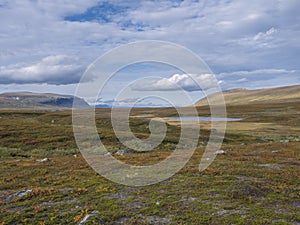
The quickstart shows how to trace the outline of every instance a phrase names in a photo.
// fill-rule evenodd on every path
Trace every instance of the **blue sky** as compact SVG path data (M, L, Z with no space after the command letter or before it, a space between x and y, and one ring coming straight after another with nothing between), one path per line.
M0 0L0 92L19 91L53 92L73 94L77 83L88 65L98 57L113 48L133 41L146 40L157 40L168 41L185 46L200 56L208 65L216 76L222 89L227 89L240 87L253 89L258 88L300 84L300 66L299 62L300 52L300 15L298 11L300 4L300 0L274 0L260 1L232 0L222 1L218 0L158 1L140 1L118 0L105 1L93 0L22 0ZM187 81L184 74L174 68L155 65L139 65L119 73L125 73L112 79L102 100L108 102L114 99L115 92L136 79L148 76L157 76L172 80L176 73L180 85ZM201 93L192 88L185 90L191 93L193 100L202 97ZM169 88L165 89L160 86L160 91L170 92ZM201 74L195 74L202 79L207 79ZM153 84L153 91L158 91Z

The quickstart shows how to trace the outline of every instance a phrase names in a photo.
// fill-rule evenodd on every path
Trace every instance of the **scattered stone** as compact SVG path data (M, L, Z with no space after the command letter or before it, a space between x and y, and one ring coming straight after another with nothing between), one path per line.
M123 217L115 221L114 222L115 225L122 224L122 225L125 224L132 224L134 223L130 223L131 219L131 217ZM135 222L137 222L136 220Z
M126 204L126 208L127 207L131 209L131 211L136 212L137 212L138 209L141 209L146 207L146 205L140 201L136 201L138 202L130 202Z
M32 190L23 190L18 192L17 192L8 196L9 201L10 200L17 197L22 197L32 192Z
M107 195L102 198L115 199L123 200L123 201L128 199L130 197L127 192L117 192L119 193L115 193L108 195Z
M61 192L66 193L73 192L74 190L75 189L71 188L65 187L67 188L60 189Z
M45 159L39 159L35 161L40 163L43 162L47 162L51 160L47 158L43 158Z
M134 221L132 221L132 218L128 217L123 217L115 221L114 220L114 224L155 224L160 225L171 224L171 222L173 215L168 215L164 217L156 216L146 216L141 214L137 214L137 215L139 218L138 219L134 219Z
M206 145L209 143L207 141L203 141L202 143L201 141L201 144Z
M219 216L223 216L227 214L234 214L232 213L237 214L242 214L243 211L242 210L232 209L221 209L215 213Z
M213 134L217 133L217 129L216 128L212 128L211 131L212 135Z
M241 176L236 176L236 177L238 180L238 182L245 181L256 181L260 179L255 177Z
M110 152L108 152L103 155L107 156L111 156L113 154Z
M264 198L266 195L263 191L256 187L251 185L245 184L239 184L230 189L228 193L230 194L233 199L239 199L256 198Z
M275 153L279 153L281 151L279 150L273 150L270 152Z
M119 150L114 154L122 156L123 155L130 154L130 152L126 150Z
M288 143L290 141L288 140L280 140L280 143Z
M163 225L164 224L170 224L170 223L172 219L172 217L173 216L169 215L165 217L153 216L143 216L143 217L148 223L153 224Z
M56 202L48 201L50 202L43 202L38 206L47 206L47 207L60 205L65 204L71 204L79 202L80 201L76 198L68 200L64 200Z
M214 153L217 155L221 155L225 154L225 151L223 150L218 150Z
M266 137L262 138L262 140L266 142L270 142L274 140L273 139Z
M100 213L98 212L100 211L95 210L93 211L89 214L84 217L80 222L79 225L84 225L87 221L89 217L94 216Z
M300 209L300 201L298 202L292 202L290 205L292 206Z
M281 167L276 165L270 164L257 164L259 165L257 166L264 167L276 170L280 170L281 168Z
M183 197L182 196L181 201L185 201L183 202L188 201L196 201L197 199L198 198L190 197Z

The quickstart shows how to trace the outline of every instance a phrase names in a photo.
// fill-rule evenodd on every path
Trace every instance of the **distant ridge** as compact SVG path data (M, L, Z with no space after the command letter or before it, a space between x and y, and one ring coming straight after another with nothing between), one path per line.
M225 101L227 105L239 105L246 104L267 103L271 103L294 102L300 102L300 85L295 85L293 86L288 86L273 88L266 88L262 89L252 90L241 88L233 89L224 91L223 94ZM206 97L194 103L197 106L201 106L208 105ZM216 93L209 96L215 99L220 93Z
M0 94L0 108L29 108L33 107L54 108L72 108L74 99L74 96L70 95L65 95L49 93L42 93L22 92L9 92ZM82 108L86 108L90 107L88 103L84 100L75 96L77 107Z

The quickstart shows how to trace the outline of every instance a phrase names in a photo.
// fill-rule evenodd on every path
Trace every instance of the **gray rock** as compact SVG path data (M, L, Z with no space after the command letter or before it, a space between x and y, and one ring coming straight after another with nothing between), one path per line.
M215 134L216 132L217 134L217 129L216 128L212 128L211 131L211 133Z
M130 154L130 152L126 150L119 150L114 154L119 155L123 155Z
M84 217L80 222L79 225L84 225L87 221L89 217L94 216L100 213L98 212L100 211L95 210L93 211L89 214Z
M103 155L107 156L111 156L113 154L110 152L108 152Z
M270 152L275 153L279 153L281 151L279 150L273 150Z
M17 197L21 197L25 196L33 191L30 189L29 190L25 190L19 191L15 193L8 196L9 201L10 200Z
M224 150L218 150L214 153L217 155L222 155L226 153Z
M170 215L169 215L165 217L153 216L143 216L143 217L148 223L153 224L163 225L166 224L170 224L171 220L172 220L172 216Z
M39 159L35 161L37 162L41 162L39 163L43 162L47 162L51 160L47 158L43 158L45 159Z
M270 168L271 169L280 170L281 168L281 167L276 165L270 164L258 164L258 166L263 167Z

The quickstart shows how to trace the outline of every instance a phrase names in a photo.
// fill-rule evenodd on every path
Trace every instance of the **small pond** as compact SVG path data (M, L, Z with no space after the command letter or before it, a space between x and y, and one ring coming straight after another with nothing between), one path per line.
M243 119L239 118L226 118L210 117L169 117L166 119L173 121L240 121Z

